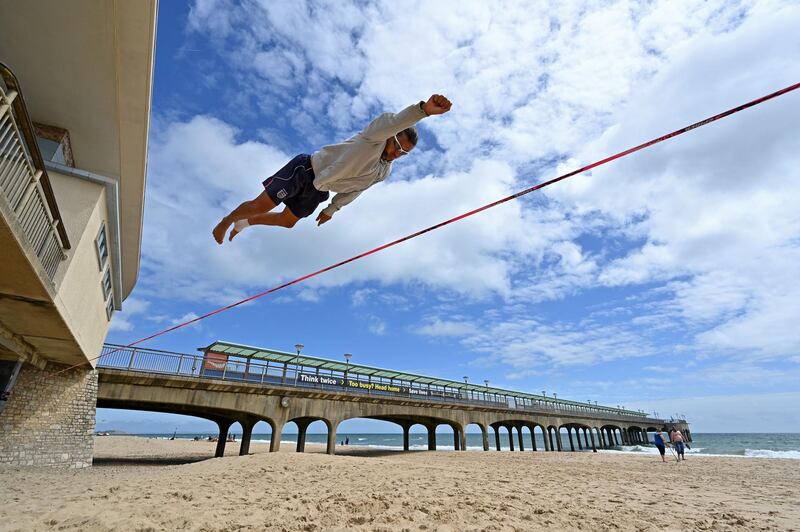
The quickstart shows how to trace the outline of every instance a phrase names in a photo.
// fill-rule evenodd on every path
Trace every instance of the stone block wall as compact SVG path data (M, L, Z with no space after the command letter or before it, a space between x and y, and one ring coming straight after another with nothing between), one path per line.
M72 468L88 467L92 464L97 392L97 372L90 368L75 368L56 374L67 367L50 363L43 371L27 363L22 367L7 403L0 417L0 463L27 466L46 466Z

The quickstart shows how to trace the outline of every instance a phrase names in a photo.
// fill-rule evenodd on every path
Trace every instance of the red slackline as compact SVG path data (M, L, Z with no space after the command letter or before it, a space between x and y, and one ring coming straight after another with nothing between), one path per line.
M573 176L584 172L700 127L800 88L800 82L787 87L672 132L605 158L570 172L520 191L503 198L403 237L321 269L280 285L258 293L236 302L173 326L94 358L90 361L142 343L217 314L296 284L347 264L376 253L427 233L525 195ZM67 371L76 365L61 371Z

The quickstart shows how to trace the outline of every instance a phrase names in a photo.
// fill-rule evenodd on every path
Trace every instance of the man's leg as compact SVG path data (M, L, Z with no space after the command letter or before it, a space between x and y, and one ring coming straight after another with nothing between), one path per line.
M253 200L242 203L228 215L222 219L212 231L215 240L220 244L222 244L227 229L238 220L249 218L258 214L262 214L267 213L275 208L275 204L266 192L263 192Z
M282 212L278 213L268 212L247 217L248 225L260 225L279 226L288 228L292 228L299 220L287 207ZM229 240L231 240L239 233L234 226L229 235Z

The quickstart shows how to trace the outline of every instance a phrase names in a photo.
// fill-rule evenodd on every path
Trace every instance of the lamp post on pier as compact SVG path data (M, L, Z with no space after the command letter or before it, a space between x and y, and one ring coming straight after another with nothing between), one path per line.
M348 353L344 353L344 357L346 360L346 369L344 374L345 386L347 383L349 368L349 364L351 357L352 359L352 354Z
M300 356L301 351L304 347L304 345L299 343L295 345L296 355L293 359L293 363L294 361L296 363ZM298 374L299 372L297 367L296 366L294 370L295 374L295 386L297 385L298 379Z

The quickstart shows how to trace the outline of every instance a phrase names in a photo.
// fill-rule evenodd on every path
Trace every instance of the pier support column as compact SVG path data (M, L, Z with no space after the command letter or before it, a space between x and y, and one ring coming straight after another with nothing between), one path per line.
M460 448L461 451L466 451L467 449L467 438L465 428L461 428L459 432L460 440L461 443Z
M295 420L295 424L297 425L298 429L296 452L304 452L306 440L307 429L310 423L310 420Z
M579 450L583 450L583 446L581 442L581 434L582 428L576 428L575 432L576 434L576 439Z
M253 418L246 418L240 421L243 431L240 446L239 455L241 456L249 454L249 449L251 441L252 432L254 427L258 420Z
M227 440L228 435L228 431L234 420L223 419L218 421L217 422L219 429L219 434L216 448L215 453L215 457L220 457L224 456L225 445Z
M575 449L572 436L572 428L568 426L567 430L571 453L575 451Z
M498 426L493 426L495 437L496 449L497 451L501 451L500 433L499 429L501 428Z
M561 452L563 451L563 443L561 437L561 431L559 426L555 430L556 442L558 451Z
M402 423L403 433L403 451L410 451L410 423Z
M537 451L537 444L535 436L535 426L529 426L530 434L531 432L531 437L532 449L534 452Z
M520 451L524 451L523 431L523 427L521 426L517 426L516 428L518 432L518 437L519 449Z
M326 423L328 426L328 432L326 453L330 455L335 455L337 432L338 422L326 421Z
M587 431L591 429L583 428L583 432L585 447L588 449L590 446Z
M590 429L589 434L590 432L592 448L593 452L597 453L597 449L595 444L595 440L594 431Z
M643 443L647 444L651 443L649 441L649 438L646 429L642 429L642 437Z
M483 450L485 451L489 451L489 445L488 428L481 427L482 432Z
M272 429L269 452L278 452L280 449L280 445L284 421L276 421L271 427Z
M436 451L436 425L427 425L428 433L428 450L432 451Z
M545 449L545 452L549 452L551 449L551 444L549 436L549 430L544 427L542 427L542 431L543 441Z
M510 451L512 452L515 450L513 438L513 427L509 426L506 426L507 430L508 430L509 442Z
M460 448L460 440L459 431L457 427L453 427L454 445L454 450L459 452Z

